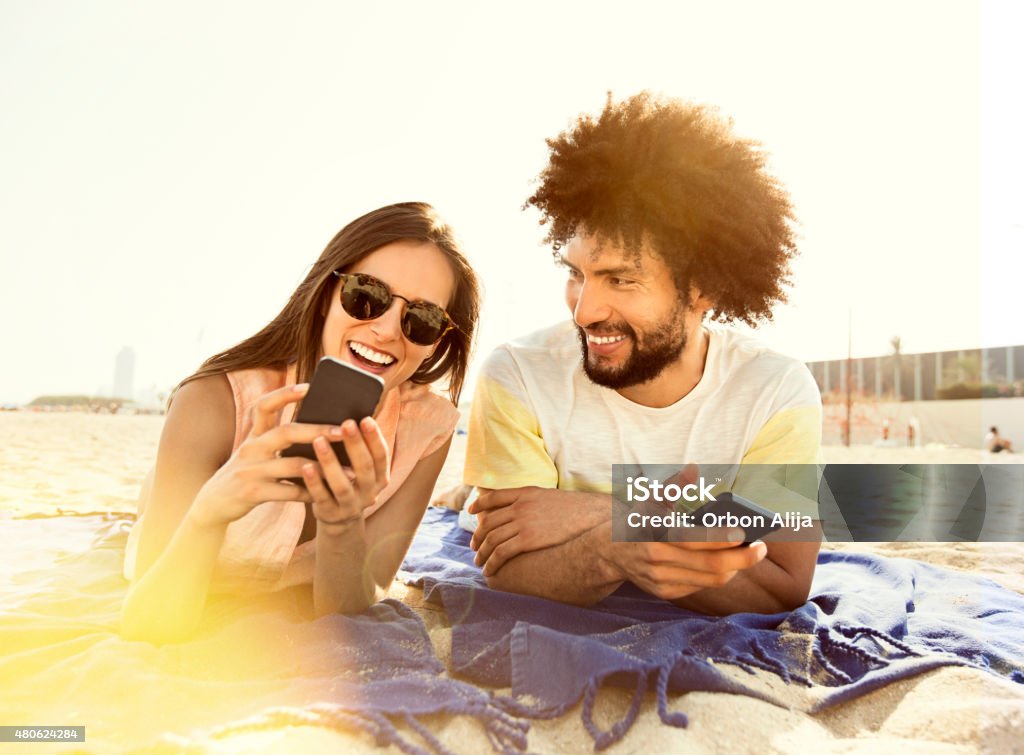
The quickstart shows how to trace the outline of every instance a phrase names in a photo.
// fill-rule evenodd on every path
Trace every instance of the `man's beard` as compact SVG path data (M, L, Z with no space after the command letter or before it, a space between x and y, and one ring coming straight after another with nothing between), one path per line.
M624 335L632 341L632 349L626 361L619 367L603 367L591 362L587 343L587 333L581 328L577 327L582 347L584 372L594 384L613 389L623 389L648 382L656 378L670 365L678 359L687 343L687 334L681 313L675 313L667 322L656 330L644 333L644 343L641 345L634 330L624 322L613 327L598 328L596 335L602 330Z

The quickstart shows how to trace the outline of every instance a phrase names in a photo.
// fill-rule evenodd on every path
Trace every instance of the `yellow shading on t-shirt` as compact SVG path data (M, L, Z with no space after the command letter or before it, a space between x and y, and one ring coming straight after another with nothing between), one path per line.
M470 446L467 452L464 473L464 483L480 487L498 489L534 485L547 488L558 488L558 472L545 447L538 420L532 411L513 394L494 380L481 379L474 394L469 425Z

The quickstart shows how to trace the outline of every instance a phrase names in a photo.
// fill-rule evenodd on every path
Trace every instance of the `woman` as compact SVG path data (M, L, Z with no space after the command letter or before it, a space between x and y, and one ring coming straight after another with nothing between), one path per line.
M427 203L404 203L378 209L350 223L334 237L279 315L258 334L209 359L177 388L169 408L154 469L140 499L140 515L129 540L124 572L133 583L122 610L123 637L173 642L189 635L199 623L208 590L259 591L312 582L316 614L361 611L384 594L402 561L444 461L457 416L455 408L465 375L479 306L478 282L448 229ZM384 380L384 392L374 416L335 427L289 422L319 359L326 354L374 373ZM279 455L292 443L313 443L318 461ZM342 468L329 444L341 440L346 447L352 469ZM451 401L429 391L427 384L446 378ZM304 486L283 481L302 477Z

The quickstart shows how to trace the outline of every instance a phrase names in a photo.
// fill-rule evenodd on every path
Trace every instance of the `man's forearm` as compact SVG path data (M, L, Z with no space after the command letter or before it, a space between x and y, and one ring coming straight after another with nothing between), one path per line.
M592 605L615 591L626 578L618 558L613 562L617 548L628 548L628 544L612 544L611 525L607 520L578 537L556 546L520 554L509 561L494 575L487 578L492 588L579 605ZM721 586L697 590L672 602L681 607L711 615L724 615L741 612L770 614L791 610L806 601L813 575L819 543L776 543L769 547L769 556L759 563L739 570L730 581Z
M774 613L795 608L807 599L819 543L777 543L749 551L723 543L713 545L714 553L699 545L652 544L613 542L610 497L589 495L574 501L577 505L563 513L575 526L567 534L564 521L555 522L563 539L546 538L551 545L517 549L501 556L499 565L491 567L506 543L488 549L488 542L494 531L485 535L484 545L475 545L485 557L484 573L491 588L580 605L590 605L604 599L628 579L644 589L680 606L704 613L721 615L738 612ZM526 541L526 526L540 527L550 537L551 529L543 529L544 519L527 512L518 534ZM665 508L655 505L649 513L665 514ZM546 495L580 495L547 490ZM499 519L498 528L509 525ZM522 506L521 500L509 505ZM483 528L490 523L482 519Z
M584 606L592 605L615 591L622 582L613 567L601 554L600 544L611 541L611 522L604 522L567 542L541 550L525 552L508 561L498 572L488 578L488 585L494 589L546 598L552 600Z

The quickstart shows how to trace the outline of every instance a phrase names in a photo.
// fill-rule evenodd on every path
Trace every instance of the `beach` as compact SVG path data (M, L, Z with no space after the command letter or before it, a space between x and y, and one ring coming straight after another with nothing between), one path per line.
M668 728L659 721L653 696L646 697L636 724L609 753L665 751L718 752L892 751L969 753L1021 751L1024 731L1024 687L974 669L948 667L913 676L814 715L805 712L813 702L807 690L774 682L776 695L790 701L789 709L741 695L695 692L670 696L670 709L687 712L690 722L687 729ZM62 514L103 514L111 520L134 513L137 491L155 456L163 417L54 413L0 412L0 523ZM825 548L913 559L990 578L1024 595L1024 545L1017 543L852 543L830 544ZM309 726L288 726L206 740L199 731L174 731L174 742L210 752L358 751L379 752L370 736ZM0 561L0 600L7 603L23 585L17 575L44 569L62 553L90 547L88 536L57 543L47 540L50 530L42 519L37 526L18 528L33 537L6 542ZM964 448L926 447L922 448L857 446L850 448L826 446L823 461L837 463L1021 463L1021 455L991 454ZM593 748L576 709L552 721L533 721L528 742L532 752L588 752ZM423 619L438 657L450 665L451 627L440 606L424 601L422 591L396 581L390 595L412 607ZM430 718L431 733L454 752L482 752L490 749L483 729L470 718ZM630 691L602 690L596 707L598 723L618 720L629 705ZM466 436L457 435L437 487L438 491L460 480ZM0 721L8 725L58 722Z

